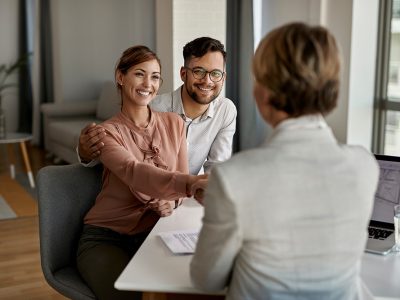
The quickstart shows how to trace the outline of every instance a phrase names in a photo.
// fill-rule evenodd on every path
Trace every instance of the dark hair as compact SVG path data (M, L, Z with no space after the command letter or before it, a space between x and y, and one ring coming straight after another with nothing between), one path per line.
M293 117L307 114L318 113L325 115L336 107L339 90L340 57L338 47L332 34L326 29L320 26L312 26L302 23L290 23L272 31L260 42L253 59L253 71L256 81L269 90L270 94L269 100L271 105L277 109L284 111Z
M196 39L186 44L183 48L183 53L184 63L186 67L189 61L194 57L198 58L203 56L209 52L220 52L223 56L224 64L226 60L226 53L223 44L219 41L215 39L208 37L201 37Z
M138 45L139 46L134 46L127 49L123 52L121 57L118 61L115 70L115 77L118 71L125 75L131 67L147 61L153 60L157 60L161 71L161 64L160 60L155 53L146 46ZM120 87L117 83L117 87L120 88Z

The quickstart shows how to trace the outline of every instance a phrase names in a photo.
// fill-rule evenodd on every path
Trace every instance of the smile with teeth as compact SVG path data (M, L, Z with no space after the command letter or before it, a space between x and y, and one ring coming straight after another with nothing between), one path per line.
M152 93L150 91L138 90L137 89L137 93L143 96L148 96Z
M199 89L204 92L209 92L213 89L211 88L205 88L198 86Z

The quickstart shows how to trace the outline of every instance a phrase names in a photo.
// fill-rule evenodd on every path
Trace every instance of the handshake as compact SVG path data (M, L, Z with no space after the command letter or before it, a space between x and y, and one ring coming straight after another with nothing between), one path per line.
M202 174L204 175L200 175L194 176L195 175L190 175L188 180L186 184L186 188L187 196L189 197L193 196L202 206L203 204L204 196L204 192L207 186L208 180L208 174Z

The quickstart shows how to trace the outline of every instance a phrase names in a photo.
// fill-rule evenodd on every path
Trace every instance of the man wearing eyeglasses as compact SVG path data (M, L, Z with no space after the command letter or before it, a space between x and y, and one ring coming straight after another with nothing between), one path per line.
M208 173L214 164L227 160L231 156L233 137L235 132L237 111L232 101L220 95L225 79L225 73L226 53L222 44L217 40L207 37L200 37L186 44L183 49L184 66L179 70L183 85L173 92L160 95L155 98L150 105L153 110L160 111L174 112L180 115L187 124L187 137L189 164L189 170L191 174L196 175L204 172ZM93 164L93 160L100 154L101 148L104 144L100 141L105 134L101 127L91 123L83 129L79 141L78 151L82 163L91 161L88 166Z

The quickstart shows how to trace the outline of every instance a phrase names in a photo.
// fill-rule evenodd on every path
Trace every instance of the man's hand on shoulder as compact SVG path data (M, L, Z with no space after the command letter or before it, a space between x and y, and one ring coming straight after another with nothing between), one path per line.
M78 150L80 158L84 162L88 162L97 158L101 154L101 149L105 144L101 141L106 135L105 129L101 126L94 123L91 123L83 128L80 135L79 140Z

